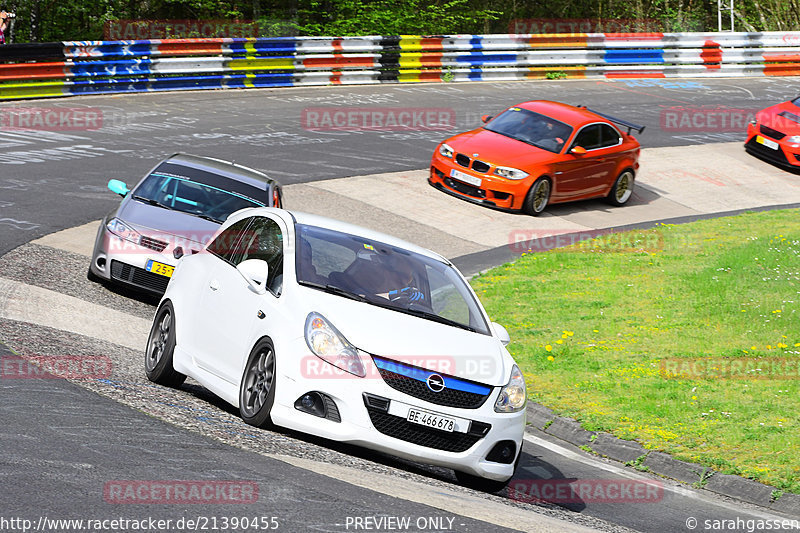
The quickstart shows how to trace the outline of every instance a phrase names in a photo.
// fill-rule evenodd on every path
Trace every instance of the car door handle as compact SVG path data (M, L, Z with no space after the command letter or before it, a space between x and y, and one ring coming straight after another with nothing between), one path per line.
M212 280L209 284L209 288L213 291L217 291L220 287L219 282L216 280Z

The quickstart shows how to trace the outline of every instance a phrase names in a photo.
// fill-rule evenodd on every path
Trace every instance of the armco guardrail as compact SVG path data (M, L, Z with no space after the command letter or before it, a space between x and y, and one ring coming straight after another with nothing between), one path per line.
M570 78L604 77L617 78L773 76L800 75L800 32L768 32L760 33L723 33L569 34L325 37L190 39L131 41L85 41L0 46L0 100L108 93L175 90L450 81L502 81L543 78L552 73L563 73Z

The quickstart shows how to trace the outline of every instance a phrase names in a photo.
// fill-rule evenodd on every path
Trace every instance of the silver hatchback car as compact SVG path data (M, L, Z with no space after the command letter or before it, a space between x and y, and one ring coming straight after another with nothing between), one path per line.
M222 160L183 154L175 154L161 162L132 189L120 180L110 180L107 188L123 197L119 207L104 218L99 227L87 276L89 280L109 282L155 294L163 294L179 258L203 250L221 224L232 212L251 207L282 207L282 191L279 183L258 171Z

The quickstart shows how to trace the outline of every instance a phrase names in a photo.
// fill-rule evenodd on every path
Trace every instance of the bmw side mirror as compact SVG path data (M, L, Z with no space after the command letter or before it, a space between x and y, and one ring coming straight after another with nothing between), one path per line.
M265 294L267 289L266 285L269 272L269 267L266 261L259 259L248 259L238 264L236 268L244 277L247 281L250 289L257 294Z
M111 179L108 183L108 189L117 194L123 197L127 195L130 190L126 184L126 183L116 179Z
M482 115L481 117L481 121L484 123L486 123L493 118L491 115Z
M492 327L495 333L500 340L503 345L506 346L510 343L510 336L507 330L501 325L495 322L492 322Z
M574 146L569 152L575 155L583 155L587 153L586 149L580 146Z

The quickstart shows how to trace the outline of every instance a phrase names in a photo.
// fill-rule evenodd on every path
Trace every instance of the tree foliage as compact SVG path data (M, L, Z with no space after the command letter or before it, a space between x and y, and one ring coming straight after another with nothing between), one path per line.
M638 20L640 29L671 31L715 31L717 27L717 0L392 0L61 0L0 0L0 7L17 13L13 34L14 42L102 39L104 23L114 20L221 20L258 20L262 36L285 35L373 35L479 33L508 33L514 31L516 21L569 19L594 21L595 28L611 21L627 21L629 26ZM735 0L735 30L740 31L800 30L800 0ZM730 29L726 15L722 29Z

